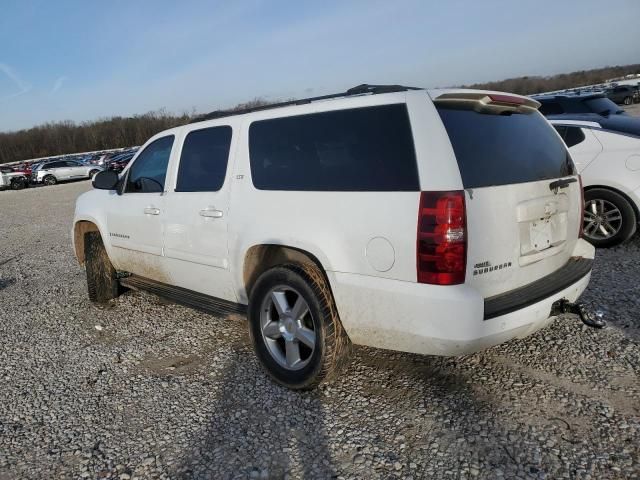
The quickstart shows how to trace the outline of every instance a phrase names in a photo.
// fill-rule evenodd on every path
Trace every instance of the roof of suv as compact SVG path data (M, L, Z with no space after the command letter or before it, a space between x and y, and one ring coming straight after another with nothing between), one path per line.
M208 113L195 118L191 123L195 123L203 121L233 116L241 115L254 112L311 103L317 101L341 98L358 95L371 94L375 95L378 94L400 92L412 90L423 90L423 88L398 85L379 85L361 84L344 92L283 102L235 110L219 110Z

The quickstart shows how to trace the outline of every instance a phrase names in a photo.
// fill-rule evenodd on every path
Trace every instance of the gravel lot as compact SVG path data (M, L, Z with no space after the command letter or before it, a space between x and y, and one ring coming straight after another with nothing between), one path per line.
M603 331L591 330L569 315L534 336L477 354L455 359L428 357L359 348L342 379L313 392L295 393L274 385L262 372L250 349L243 318L217 318L164 302L151 295L129 291L112 310L95 310L86 299L84 274L72 255L69 233L75 197L90 187L89 181L0 194L0 479L29 478L430 478L640 478L640 237L620 248L599 252L587 298L609 314L610 326Z

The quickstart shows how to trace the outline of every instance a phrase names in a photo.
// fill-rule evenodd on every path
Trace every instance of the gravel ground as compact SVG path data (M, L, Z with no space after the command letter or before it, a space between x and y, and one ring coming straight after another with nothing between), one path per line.
M243 318L218 318L164 302L151 295L131 291L120 298L113 310L97 310L87 302L84 273L72 256L69 233L75 196L90 188L88 181L0 194L0 479L101 478L446 478L579 478L640 478L640 317L640 238L620 248L599 252L587 297L611 316L608 329L591 330L569 315L531 337L462 358L437 358L358 348L342 379L313 392L295 393L273 384L263 373L250 350Z

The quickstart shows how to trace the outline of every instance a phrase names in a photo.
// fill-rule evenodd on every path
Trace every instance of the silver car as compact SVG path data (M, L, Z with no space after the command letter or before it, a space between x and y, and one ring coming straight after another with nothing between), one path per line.
M35 183L43 183L46 185L54 185L61 181L92 178L96 174L104 169L104 167L93 165L86 165L80 162L69 160L56 160L39 165L36 170L32 172L32 181Z

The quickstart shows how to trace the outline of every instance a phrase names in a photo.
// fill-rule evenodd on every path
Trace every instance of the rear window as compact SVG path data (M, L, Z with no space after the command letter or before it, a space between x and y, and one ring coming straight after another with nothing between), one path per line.
M538 181L562 177L575 174L574 167L564 144L553 129L539 113L516 113L508 115L494 115L467 110L438 107L438 111L446 129L455 153L465 189Z
M588 109L591 113L606 114L604 115L615 113L620 110L618 106L611 100L607 98L592 98L585 100L582 102Z
M264 190L332 191L419 191L419 182L413 141L407 109L404 104L390 105L333 111L258 121L251 124L249 134L251 175L255 187Z

